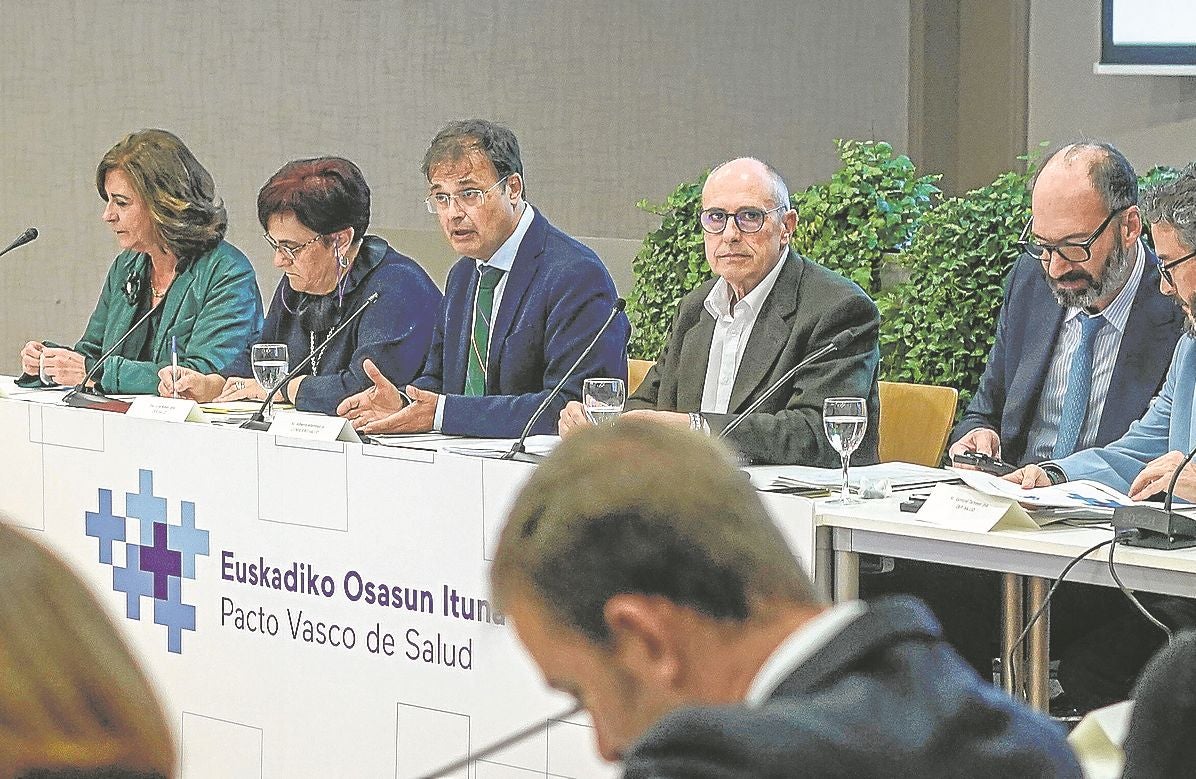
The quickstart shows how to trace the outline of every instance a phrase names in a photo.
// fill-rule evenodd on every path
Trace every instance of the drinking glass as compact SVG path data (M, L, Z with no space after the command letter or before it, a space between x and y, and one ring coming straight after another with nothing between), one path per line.
M839 498L827 501L828 505L850 505L862 502L850 496L848 473L850 456L861 443L866 431L867 423L865 400L861 398L841 397L824 400L823 420L826 434L833 448L840 453L842 460L842 490Z
M252 350L252 367L255 379L269 396L289 371L288 349L286 344L267 343L253 345ZM264 409L263 420L272 421L272 408L273 398Z
M589 378L583 382L583 407L588 420L595 425L612 424L622 412L625 401L625 388L623 380L616 378Z

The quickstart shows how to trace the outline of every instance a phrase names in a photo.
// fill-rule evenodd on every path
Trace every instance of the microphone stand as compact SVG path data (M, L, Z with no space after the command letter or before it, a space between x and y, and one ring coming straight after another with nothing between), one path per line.
M584 707L579 703L543 722L537 721L489 745L475 753L469 754L450 763L442 766L433 772L421 775L418 779L435 779L467 767L469 763L489 756L507 747L522 741L545 730L553 721L562 721L581 712Z
M791 381L797 372L816 360L830 353L842 348L857 335L855 330L842 332L833 339L829 343L809 354L785 373L754 401L734 418L717 436L718 441L724 439L752 413L756 411L765 401L771 397L782 387Z
M517 441L512 445L511 449L502 455L499 459L533 463L538 463L545 459L544 455L526 452L525 442L532 428L577 369L593 349L619 313L624 310L626 303L624 299L618 297L610 314L595 336L583 352L546 397L530 418Z
M287 383L293 379L312 361L316 352L324 348L336 336L361 315L364 310L378 299L380 292L374 292L351 314L340 324L330 332L323 342L320 347L310 353L290 371L283 378L267 395L250 419L240 425L241 428L262 431L268 430L271 423L264 419L265 409L275 396Z
M156 309L151 307L136 323L98 358L92 368L84 377L63 399L65 404L71 407L110 411L124 413L130 408L131 404L110 397L99 391L89 392L86 388L87 383L91 380L101 367L106 359L114 353L152 314Z

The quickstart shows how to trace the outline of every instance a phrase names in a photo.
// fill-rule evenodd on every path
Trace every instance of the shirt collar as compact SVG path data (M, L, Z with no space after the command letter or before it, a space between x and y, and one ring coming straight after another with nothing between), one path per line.
M1145 260L1145 250L1140 240L1136 244L1134 267L1130 276L1121 290L1111 303L1101 313L1110 325L1116 328L1118 332L1124 334L1135 297L1144 272ZM1065 315L1065 322L1071 322L1083 309L1076 307L1069 307Z
M773 288L785 262L788 251L786 251L760 283L754 288L740 301L736 302L736 310L743 306L757 316L763 303ZM730 285L720 277L707 295L704 304L707 311L716 319L731 315L730 304L732 292Z
M497 268L509 273L515 260L520 245L534 218L534 211L530 203L525 206L524 211L514 231L496 251L488 261L475 259L475 264L479 269L484 266Z
M838 604L824 611L798 628L777 647L761 667L751 683L744 701L747 706L761 706L793 672L846 628L848 624L864 614L867 608L863 601L853 600Z

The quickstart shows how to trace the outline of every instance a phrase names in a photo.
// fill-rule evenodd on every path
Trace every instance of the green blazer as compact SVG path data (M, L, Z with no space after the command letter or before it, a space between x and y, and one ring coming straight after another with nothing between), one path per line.
M157 371L171 364L171 336L176 337L179 365L207 374L220 372L260 337L263 325L263 308L255 273L247 257L231 244L222 240L213 250L185 266L170 287L162 304L162 317L152 345L153 360L140 362L127 353L125 343L105 361L99 383L104 391L123 394L155 394L159 383ZM101 354L124 335L133 324L139 304L149 286L148 274L149 256L127 250L116 257L108 273L98 303L85 331L73 350L83 355L89 371Z

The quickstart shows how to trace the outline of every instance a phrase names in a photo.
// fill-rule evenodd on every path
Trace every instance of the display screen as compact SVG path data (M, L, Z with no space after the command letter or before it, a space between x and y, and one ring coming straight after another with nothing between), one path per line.
M1103 0L1102 17L1102 64L1149 65L1171 65L1196 66L1196 0Z

